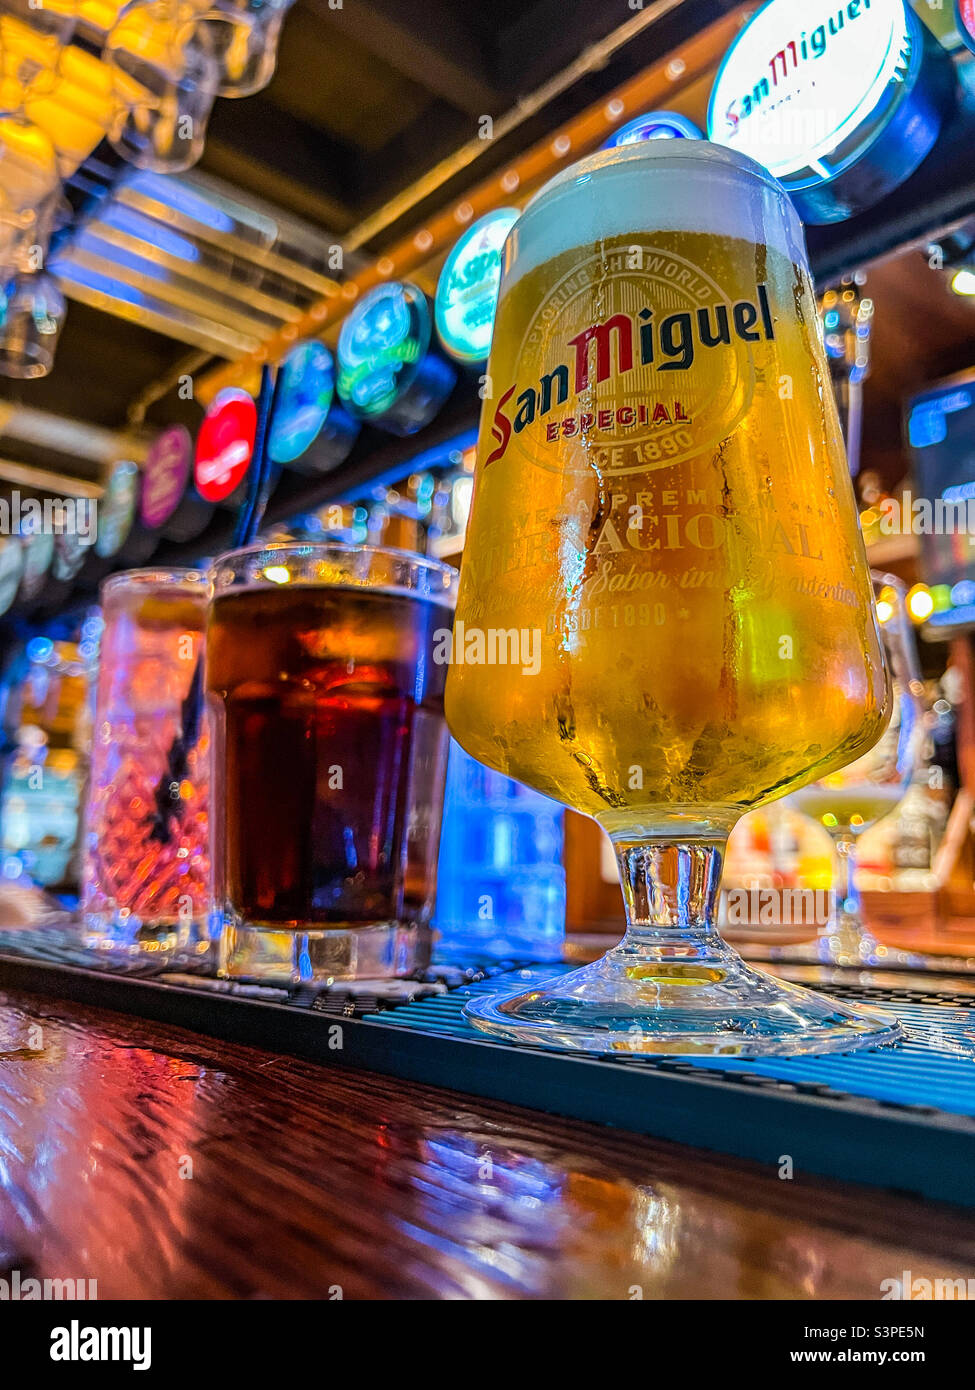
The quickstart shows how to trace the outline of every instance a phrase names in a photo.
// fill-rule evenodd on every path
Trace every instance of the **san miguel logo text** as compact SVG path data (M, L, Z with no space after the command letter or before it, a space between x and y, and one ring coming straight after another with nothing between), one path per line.
M511 384L497 400L490 432L496 444L486 459L485 467L503 458L512 439L534 426L537 432L534 442L551 445L562 440L631 432L651 433L656 429L693 424L692 394L682 388L679 374L688 372L701 355L719 353L739 342L746 344L775 340L773 321L766 284L757 284L755 298L719 302L658 317L649 306L632 313L617 312L566 340L563 360L542 373L536 385ZM586 393L591 401L600 386L610 381L610 405L560 410ZM636 399L627 377L639 372L645 381L647 371L657 373L652 398ZM663 375L670 372L673 389L666 392Z

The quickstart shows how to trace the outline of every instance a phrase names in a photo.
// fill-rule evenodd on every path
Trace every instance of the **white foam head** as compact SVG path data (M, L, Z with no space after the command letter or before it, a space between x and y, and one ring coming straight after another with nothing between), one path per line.
M508 236L504 250L503 288L507 289L528 270L568 250L609 238L663 230L703 232L767 244L801 264L807 260L801 222L785 190L761 165L731 149L702 140L676 139L641 142L601 151L563 170L533 197Z

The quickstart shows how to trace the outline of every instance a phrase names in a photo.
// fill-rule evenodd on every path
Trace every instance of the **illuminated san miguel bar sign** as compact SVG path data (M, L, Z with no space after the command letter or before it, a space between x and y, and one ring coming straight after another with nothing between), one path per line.
M953 85L950 59L903 0L812 0L799 6L794 0L770 0L742 31L718 70L709 105L708 130L710 139L753 157L781 181L807 222L823 223L841 220L876 202L912 173L934 145Z

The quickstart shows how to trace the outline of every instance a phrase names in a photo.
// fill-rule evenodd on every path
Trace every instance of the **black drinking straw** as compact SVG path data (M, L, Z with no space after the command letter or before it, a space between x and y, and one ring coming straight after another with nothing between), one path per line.
M203 706L203 656L201 652L196 662L188 691L181 708L180 729L170 745L166 769L155 789L151 837L164 844L169 842L172 832L172 818L178 814L182 801L180 787L188 769L188 758L199 737ZM234 530L231 549L236 549L253 543L260 526L270 493L271 462L269 448L271 426L276 410L283 373L274 374L268 365L262 371L254 449L254 460Z

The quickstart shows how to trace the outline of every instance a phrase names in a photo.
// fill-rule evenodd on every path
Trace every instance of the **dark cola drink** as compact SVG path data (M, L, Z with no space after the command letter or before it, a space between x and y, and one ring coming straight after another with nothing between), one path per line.
M213 600L208 636L207 682L217 733L217 794L221 803L218 875L233 947L249 967L228 973L262 975L260 954L281 947L280 933L312 933L287 953L298 977L400 973L420 962L415 937L427 928L433 905L448 736L442 712L446 665L434 658L437 641L452 625L452 608L428 596L356 586L319 586L288 582L230 589Z

